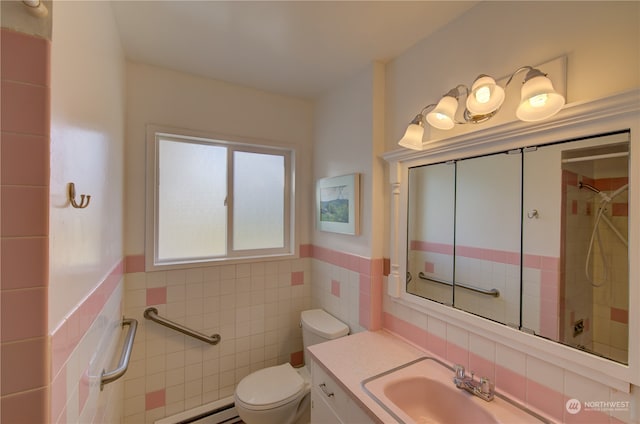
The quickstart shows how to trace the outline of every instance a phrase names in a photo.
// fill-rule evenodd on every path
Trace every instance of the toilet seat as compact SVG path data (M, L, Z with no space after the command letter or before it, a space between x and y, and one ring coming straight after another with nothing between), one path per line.
M276 408L298 398L304 391L305 384L304 380L300 375L288 362L284 364L270 367L259 370L247 376L241 380L236 389L236 400L242 403L247 409L256 410L266 410Z

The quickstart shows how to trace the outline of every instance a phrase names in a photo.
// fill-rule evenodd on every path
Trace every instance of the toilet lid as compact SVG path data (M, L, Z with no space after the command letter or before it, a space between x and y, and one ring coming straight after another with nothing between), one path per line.
M289 363L285 364L266 368L259 370L243 378L238 385L236 389L236 397L249 408L257 410L268 409L274 408L287 403L294 398L297 397L304 388L304 380L293 368Z

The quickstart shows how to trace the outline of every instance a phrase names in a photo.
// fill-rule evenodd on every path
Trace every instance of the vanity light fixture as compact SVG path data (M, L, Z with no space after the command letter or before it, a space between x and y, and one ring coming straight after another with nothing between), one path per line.
M422 142L424 131L424 113L430 108L436 106L435 103L424 108L412 121L407 128L404 135L398 144L401 146L411 149L418 150L422 149Z
M556 114L565 105L565 98L554 90L552 83L546 74L539 70L530 66L523 66L514 71L507 81L504 88L498 85L493 77L482 74L476 78L470 89L466 86L461 84L450 90L442 97L438 103L427 106L413 119L399 143L400 146L415 150L422 150L425 120L432 127L443 130L448 130L454 128L456 124L477 123L485 122L495 116L500 109L505 99L505 89L517 74L527 70L521 90L521 99L516 111L517 118L526 122L533 122L546 119ZM456 119L461 96L465 98L465 109L462 115L463 121Z

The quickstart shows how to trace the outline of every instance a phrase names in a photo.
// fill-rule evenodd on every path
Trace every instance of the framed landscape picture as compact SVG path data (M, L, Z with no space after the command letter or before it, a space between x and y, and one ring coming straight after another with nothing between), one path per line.
M319 230L353 235L359 234L359 199L360 195L359 190L360 174L355 173L348 175L319 179L317 183L316 192L316 209L317 227Z

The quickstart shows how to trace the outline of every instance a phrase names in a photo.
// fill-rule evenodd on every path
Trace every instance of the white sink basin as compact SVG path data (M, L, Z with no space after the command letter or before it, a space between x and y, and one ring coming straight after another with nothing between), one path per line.
M500 397L496 396L490 403L456 387L453 382L454 372L435 358L421 358L417 360L364 380L362 384L365 391L384 409L401 423L438 424L468 424L517 423L522 424L547 422L543 418L523 409Z

